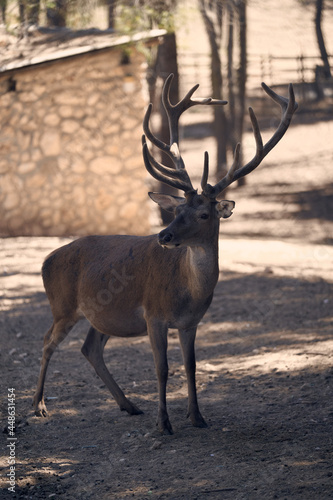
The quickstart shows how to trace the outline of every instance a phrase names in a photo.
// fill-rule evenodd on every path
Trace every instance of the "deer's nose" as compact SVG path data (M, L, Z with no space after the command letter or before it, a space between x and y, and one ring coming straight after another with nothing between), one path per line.
M161 231L159 235L159 239L158 240L160 245L166 244L171 242L173 238L173 234L170 232Z

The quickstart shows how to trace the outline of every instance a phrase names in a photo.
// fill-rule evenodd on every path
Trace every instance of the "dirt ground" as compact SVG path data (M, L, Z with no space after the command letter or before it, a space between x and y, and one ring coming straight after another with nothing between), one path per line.
M333 122L303 124L298 120L266 163L251 175L245 188L230 190L228 197L237 201L234 216L221 224L220 259L221 274L212 305L199 327L197 342L197 383L201 410L209 425L207 429L193 428L186 418L186 380L176 333L170 331L168 401L170 418L174 428L174 436L160 436L155 427L157 408L157 388L152 356L147 338L111 339L106 348L106 361L119 384L145 414L131 417L121 412L80 351L88 327L83 323L78 325L52 357L46 383L46 400L50 415L47 419L34 417L31 405L39 369L43 335L51 323L51 316L40 278L40 266L46 254L68 240L57 238L7 238L0 241L1 337L2 396L1 401L3 447L2 468L2 498L47 499L193 499L333 499L333 365L332 311L333 295L333 192L332 149L328 146L333 134ZM7 391L15 388L15 434L16 484L15 493L9 493L8 460ZM184 155L196 157L202 142L186 139ZM250 136L243 142L251 144Z

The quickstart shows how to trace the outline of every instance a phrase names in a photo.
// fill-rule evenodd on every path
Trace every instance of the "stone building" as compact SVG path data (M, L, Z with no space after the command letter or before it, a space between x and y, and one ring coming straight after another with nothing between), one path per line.
M146 234L150 231L149 220L147 174L143 164L141 148L142 122L148 98L145 87L146 67L144 57L138 47L138 43L156 43L163 32L152 32L131 38L113 36L81 39L79 43L56 44L53 51L34 51L28 56L5 60L0 65L0 235L69 235L126 233L133 234Z

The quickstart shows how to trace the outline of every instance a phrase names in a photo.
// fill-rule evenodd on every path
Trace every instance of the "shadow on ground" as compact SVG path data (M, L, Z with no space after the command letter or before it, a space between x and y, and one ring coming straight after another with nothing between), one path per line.
M208 429L194 429L186 419L186 382L176 333L171 331L169 345L170 377L168 387L169 410L175 433L172 437L160 436L155 429L157 403L156 382L151 351L147 339L111 339L106 348L106 360L115 378L132 400L144 410L144 415L132 417L120 412L104 386L79 351L87 325L81 325L66 339L51 361L46 387L50 417L45 419L32 418L31 401L38 373L43 334L51 320L44 293L20 296L21 302L2 314L1 323L6 349L1 352L1 364L6 368L4 384L17 388L17 490L13 498L47 498L53 495L68 499L97 497L102 498L169 498L174 499L217 498L275 498L267 492L277 492L276 498L329 498L332 478L332 426L333 420L331 351L324 350L331 338L333 285L319 279L307 280L269 275L246 275L226 272L217 287L213 303L199 329L197 344L197 382L201 407L209 425Z

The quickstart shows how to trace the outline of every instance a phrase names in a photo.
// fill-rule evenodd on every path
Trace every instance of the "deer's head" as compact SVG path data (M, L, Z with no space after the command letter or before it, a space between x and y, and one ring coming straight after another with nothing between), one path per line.
M229 218L236 202L226 200L218 201L218 197L230 184L254 170L279 141L283 136L289 126L293 114L297 108L292 85L289 86L289 99L281 97L263 83L262 87L269 96L280 105L282 112L280 124L271 138L263 145L261 134L256 117L253 110L249 108L250 116L256 144L256 152L253 158L245 165L240 168L240 143L235 148L233 164L226 175L214 186L208 184L209 164L208 155L206 151L201 185L202 191L199 195L194 188L187 172L179 150L179 118L184 111L195 105L224 105L228 102L209 98L191 98L199 85L194 86L180 102L175 105L170 104L169 92L173 77L172 73L165 81L162 96L162 101L168 117L170 134L170 144L165 143L154 136L148 126L152 108L150 103L145 116L143 126L145 134L142 139L143 145L143 155L146 168L154 178L184 192L185 197L178 197L156 193L149 193L151 199L160 205L163 209L174 212L175 218L168 227L159 233L159 242L163 247L172 248L183 245L198 246L212 240L218 232L220 218ZM173 160L174 168L163 165L153 158L147 146L146 137L156 146Z
M215 236L218 232L220 218L226 218L232 216L232 210L235 206L235 202L226 200L220 201L211 200L203 194L199 194L194 190L185 194L185 198L156 193L149 193L151 199L158 203L160 207L175 214L174 220L170 223L168 227L160 232L158 237L160 245L167 248L173 248L183 245L192 246L200 246L206 242L212 242Z

